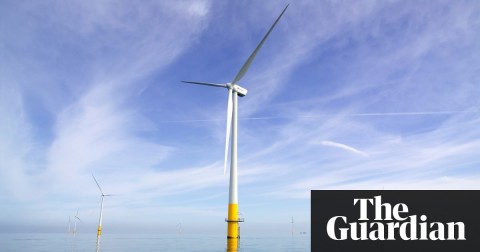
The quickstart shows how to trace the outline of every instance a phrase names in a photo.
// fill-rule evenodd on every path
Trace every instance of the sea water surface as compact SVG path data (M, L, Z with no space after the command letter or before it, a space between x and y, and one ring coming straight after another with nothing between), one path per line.
M193 252L208 251L226 251L226 240L224 236L210 235L195 235L191 234L173 235L143 234L103 234L101 238L98 251L106 252L159 251ZM0 251L48 252L53 252L60 251L71 252L96 251L97 240L95 235L89 234L77 234L76 236L66 234L50 233L20 233L8 234L4 233L0 235ZM299 235L297 236L242 236L240 243L239 252L267 252L275 251L298 252L305 252L310 251L310 235Z

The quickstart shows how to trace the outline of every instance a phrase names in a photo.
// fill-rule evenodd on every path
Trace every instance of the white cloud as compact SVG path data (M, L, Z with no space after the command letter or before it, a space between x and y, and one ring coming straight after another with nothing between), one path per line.
M16 198L24 199L29 198L30 189L28 175L28 168L30 164L27 157L32 150L32 144L30 140L30 127L24 111L22 95L13 87L6 85L0 85L0 116L3 120L0 124L0 187L1 195L0 200L8 200L12 194Z
M363 156L368 157L368 154L350 146L343 144L335 142L329 141L321 141L320 144L322 145L329 146L346 150Z

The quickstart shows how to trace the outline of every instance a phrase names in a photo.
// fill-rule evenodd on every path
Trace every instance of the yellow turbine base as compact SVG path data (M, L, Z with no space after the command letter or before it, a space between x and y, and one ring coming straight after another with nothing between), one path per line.
M229 204L228 211L228 219L227 238L230 239L238 239L238 221L237 223L238 217L238 204Z
M227 239L227 252L237 252L238 250L238 239Z
M98 229L97 236L100 236L102 231L102 227L100 226L98 226Z

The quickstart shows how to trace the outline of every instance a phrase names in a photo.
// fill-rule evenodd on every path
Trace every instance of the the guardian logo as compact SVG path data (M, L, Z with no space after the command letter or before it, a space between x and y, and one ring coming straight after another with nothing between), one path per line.
M346 216L333 216L327 223L326 228L328 236L334 240L344 240L348 239L357 240L394 240L398 239L409 240L465 240L465 224L462 222L450 222L446 223L438 222L427 223L427 215L408 215L409 211L408 206L402 203L398 203L393 206L391 204L382 202L382 196L379 195L372 198L354 199L353 205L358 207L359 211L359 216L358 221L353 222L349 222ZM373 210L375 218L371 221L368 217L368 212Z
M480 251L480 191L476 190L461 191L443 190L434 191L418 190L357 191L349 190L313 190L311 196L311 251L374 252L380 251L399 252L422 252L426 251L445 252L455 251L460 252Z

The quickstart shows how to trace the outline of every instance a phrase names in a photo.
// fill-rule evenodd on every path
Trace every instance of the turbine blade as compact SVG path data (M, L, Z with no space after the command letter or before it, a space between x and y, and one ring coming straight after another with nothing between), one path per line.
M228 88L228 85L226 84L210 83L204 82L200 82L186 81L182 81L182 82L191 84L204 85L218 87Z
M228 96L227 115L226 134L225 152L224 167L224 174L226 174L227 165L228 155L229 145L230 141L231 129L231 124L233 111L232 102L232 95L233 91L230 87L229 89Z
M99 184L93 174L92 175L92 176L100 191L103 196L103 192L100 186L99 185Z
M289 5L288 3L287 5L273 24L260 42L252 53L244 64L231 83L233 85L237 83L245 74L249 68L256 55L277 23L280 19L288 7Z

